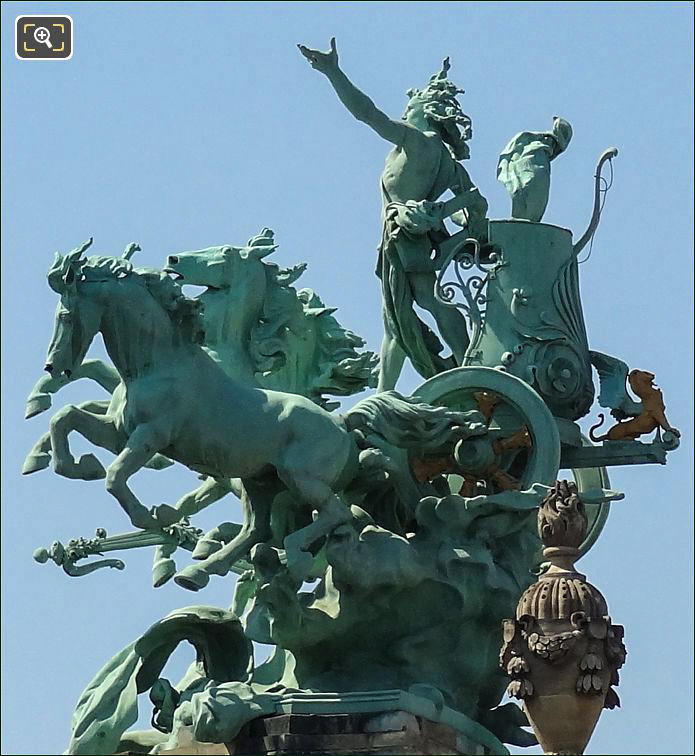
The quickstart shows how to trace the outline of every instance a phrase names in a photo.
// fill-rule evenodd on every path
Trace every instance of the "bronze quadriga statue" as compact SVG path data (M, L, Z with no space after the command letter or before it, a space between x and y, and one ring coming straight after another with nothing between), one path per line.
M664 462L680 436L669 422L652 374L590 349L580 299L579 256L596 231L602 205L602 169L618 152L606 150L596 167L594 212L586 232L575 242L570 230L541 222L549 196L551 163L568 147L573 132L567 120L555 117L550 131L517 133L502 152L497 173L512 199L512 218L490 221L487 203L463 166L473 126L457 99L463 92L448 79L449 59L422 89L410 89L403 118L391 119L347 78L333 39L328 53L300 46L301 54L327 79L348 111L391 145L381 181L382 212L377 270L383 301L384 338L379 360L312 290L293 287L306 267L275 264L276 238L267 227L246 243L169 253L159 269L134 266L135 243L120 256L84 255L92 240L53 260L47 282L60 298L45 369L27 401L27 418L47 410L60 387L83 376L99 382L112 396L61 408L26 457L24 474L47 469L77 480L102 480L135 529L127 533L57 541L35 552L36 562L56 562L71 578L125 565L121 559L88 560L95 555L153 546L153 582L200 592L214 576L238 575L231 610L193 605L160 619L98 671L76 705L68 754L201 752L207 743L234 753L508 753L505 744L535 745L525 713L514 703L501 703L505 689L522 702L539 740L548 753L582 753L602 708L618 703L612 687L625 656L621 627L612 625L602 596L573 565L595 543L618 492L610 490L607 466ZM200 474L202 483L171 505L140 501L128 484L142 467L161 469L177 462ZM599 402L619 422L591 444L576 422L590 412L594 398L593 366L599 371ZM222 521L206 533L192 523L198 512L231 494L241 499L242 523ZM195 646L197 656L180 682L160 677L166 661L183 640ZM406 358L425 380L410 397L394 390ZM150 693L153 730L132 733L140 693ZM73 458L69 436L75 431L112 457L103 462L92 453ZM86 357L100 333L113 366ZM256 665L251 640L274 647L269 660ZM336 399L378 389L342 412ZM183 283L205 287L194 300L183 293ZM571 469L575 482L557 482L559 469ZM192 552L193 563L177 567L181 551ZM430 313L437 328L422 321L417 307Z

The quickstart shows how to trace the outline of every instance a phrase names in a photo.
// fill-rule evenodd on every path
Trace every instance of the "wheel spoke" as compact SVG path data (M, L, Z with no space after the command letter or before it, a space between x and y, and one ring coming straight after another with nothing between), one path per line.
M509 451L527 448L531 448L533 444L531 436L526 426L522 426L519 430L512 435L505 438L498 438L493 443L493 448L496 454L502 454Z
M520 481L499 468L491 474L491 480L502 490L518 490L520 486Z
M476 391L473 395L479 411L485 416L486 423L489 427L492 417L495 408L500 401L500 399L498 395L492 392L486 391Z
M447 456L437 457L414 459L411 462L411 470L417 482L422 483L426 481L430 481L434 478L444 473L449 472L455 467L455 461L452 455L445 455Z

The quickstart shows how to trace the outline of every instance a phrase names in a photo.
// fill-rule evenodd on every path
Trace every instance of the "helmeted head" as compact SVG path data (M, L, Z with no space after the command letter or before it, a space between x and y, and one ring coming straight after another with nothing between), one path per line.
M559 154L565 150L569 144L571 140L573 132L570 123L561 117L555 116L554 115L551 133L557 144L558 148L555 154Z
M472 124L470 118L465 114L456 98L458 94L463 94L464 90L457 87L448 79L447 74L450 67L448 56L443 62L441 70L433 75L424 89L409 89L407 93L409 100L403 117L406 121L417 115L422 115L429 123L433 129L439 132L457 160L468 159L470 152L466 143L472 136Z

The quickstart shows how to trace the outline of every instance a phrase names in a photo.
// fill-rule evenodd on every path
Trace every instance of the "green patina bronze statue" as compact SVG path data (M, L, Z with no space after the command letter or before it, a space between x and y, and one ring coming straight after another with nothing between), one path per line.
M499 158L497 173L498 180L506 187L512 199L512 217L537 222L541 220L548 202L550 189L550 162L566 149L572 137L572 126L564 119L555 116L550 132L523 132L518 134L506 145Z
M424 89L408 89L408 102L402 120L391 119L376 107L372 101L351 83L339 66L335 39L331 39L331 51L324 53L299 45L300 50L315 69L325 74L341 101L354 117L370 126L377 134L395 145L387 157L381 181L383 229L376 272L382 283L384 332L381 354L379 390L394 389L407 355L422 377L429 378L445 369L462 364L468 341L465 320L457 310L447 307L434 294L435 273L440 267L439 246L450 236L442 222L448 217L466 228L468 235L485 241L487 204L459 161L469 158L468 140L473 136L470 118L462 111L456 97L464 92L448 80L449 60L445 60L442 69L432 77ZM414 303L433 315L443 339L452 352L452 358L441 358L442 343L417 316L413 308ZM437 202L446 190L454 192L454 199L446 203Z
M137 269L125 258L82 257L88 242L65 256L58 254L48 274L49 284L61 297L45 368L51 375L69 373L81 362L95 335L100 332L124 386L120 402L103 415L70 405L52 418L50 436L55 471L67 477L101 478L136 527L151 528L170 524L181 516L178 510L163 505L150 512L134 495L126 482L159 451L201 474L223 479L235 477L242 479L242 502L248 513L244 526L230 544L176 580L198 589L207 582L209 573L223 574L254 545L270 537L270 508L279 486L289 488L310 511L317 510L317 519L284 538L289 566L299 581L307 576L306 562L311 564L310 545L350 519L349 510L336 494L359 474L357 434L367 450L374 434L405 450L416 447L426 451L452 451L456 441L483 432L478 412L461 413L418 403L392 392L367 398L340 419L300 395L260 389L232 379L202 346L203 323L199 315L200 302L186 298L175 281L165 274ZM93 443L118 455L106 471L92 454L75 461L70 452L67 435L78 430Z
M54 561L71 578L125 565L121 559L89 560L95 554L154 547L153 586L173 580L184 589L200 591L213 575L239 574L230 611L197 605L169 614L114 656L87 686L74 713L68 754L163 753L198 742L231 744L247 722L281 713L376 714L401 710L454 729L462 753L506 754L505 744L535 744L521 709L501 701L510 674L513 694L533 695L519 640L534 624L524 617L506 642L500 670L501 621L510 616L542 564L541 542L535 527L539 505L564 491L582 520L571 542L573 560L592 548L619 493L610 489L607 466L663 462L679 442L651 373L632 370L614 357L590 350L580 295L578 254L594 236L602 206L601 168L618 153L607 149L597 165L592 219L576 242L570 230L540 222L549 197L550 161L567 147L572 131L560 118L547 133L521 132L499 158L498 176L512 194L512 219L488 220L486 203L462 166L472 132L448 75L448 59L422 90L411 90L403 120L391 120L345 77L333 39L329 53L299 47L313 67L325 74L349 111L394 145L382 176L382 233L377 272L383 293L384 335L380 363L361 338L343 327L315 291L293 287L306 266L283 268L267 259L277 251L273 233L265 228L248 242L169 254L160 269L134 266L135 243L120 256L84 256L92 239L66 254L56 254L47 282L60 297L44 370L27 400L27 418L42 413L65 384L86 376L108 389L112 398L60 408L25 459L24 474L52 467L57 474L86 481L102 479L136 530L110 536L99 527L94 538L77 538L35 550L36 562ZM172 505L151 506L134 495L127 482L143 467L160 468L180 462L204 480ZM538 655L592 636L591 621L572 615L561 632L529 634ZM575 422L590 412L595 398L593 367L599 373L599 403L621 422L592 445ZM205 533L191 521L199 512L230 494L241 498L243 522L222 522ZM179 683L159 677L166 661L184 639L195 645L196 659ZM115 457L106 466L92 453L74 459L67 436L74 431ZM405 357L427 380L409 397L394 391ZM137 720L138 695L147 692L154 707L152 731L126 732ZM85 357L96 334L102 334L111 365ZM555 549L553 569L525 595L536 595L564 570ZM336 400L375 387L379 389L341 413ZM256 666L250 641L273 645L271 658ZM415 304L433 314L439 336L417 318ZM195 299L183 294L183 283L206 287ZM191 551L193 562L179 570L173 557ZM559 469L573 470L574 482L557 484ZM463 229L450 235L447 218ZM626 380L642 401L629 396Z

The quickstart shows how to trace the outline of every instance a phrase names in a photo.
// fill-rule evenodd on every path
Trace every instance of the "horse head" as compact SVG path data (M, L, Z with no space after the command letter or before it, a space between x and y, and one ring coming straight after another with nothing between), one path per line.
M56 253L54 261L47 275L49 286L61 296L56 312L53 336L49 345L45 368L51 375L59 376L65 373L68 377L81 363L92 340L98 329L100 321L100 310L88 302L82 302L78 292L78 284L82 274L82 268L87 261L83 258L83 254L93 241L91 237L88 241L64 255Z
M178 283L208 287L201 297L204 302L205 346L227 373L238 379L253 380L264 388L302 394L325 406L330 406L322 394L349 395L374 384L375 357L371 352L359 350L365 345L361 339L343 328L332 315L334 309L326 308L315 293L307 289L299 292L292 286L306 269L305 263L286 269L263 260L277 248L272 230L265 228L243 247L219 246L169 256L164 271L176 277Z
M334 316L336 308L326 307L320 297L311 289L306 288L298 291L297 297L302 304L307 333L313 336L314 348L303 371L307 379L306 395L325 407L331 407L335 404L327 400L323 395L348 396L361 391L368 387L375 388L378 375L378 358L372 351L362 349L366 345L363 339L343 326Z
M255 372L249 352L252 329L261 316L267 293L269 267L262 259L277 249L272 231L265 228L256 236L251 238L245 246L224 245L170 255L163 270L177 279L177 283L205 286L207 290L198 297L204 305L203 318L205 326L205 348L230 376L248 383L256 383Z
M272 231L265 228L256 236L251 238L246 246L234 246L228 245L212 247L168 256L165 271L173 275L182 283L205 286L211 289L221 289L249 287L264 287L265 275L262 259L277 249Z
M48 273L48 284L60 295L53 335L49 346L45 370L56 377L64 373L69 377L81 364L97 332L102 331L106 348L119 374L135 375L153 362L153 348L164 351L184 345L201 343L203 337L199 302L186 298L178 284L163 272L144 268L135 269L129 259L137 249L137 245L129 245L122 257L94 256L84 259L82 255L91 243L92 239L64 256L58 253ZM125 344L137 345L137 349L124 348Z

